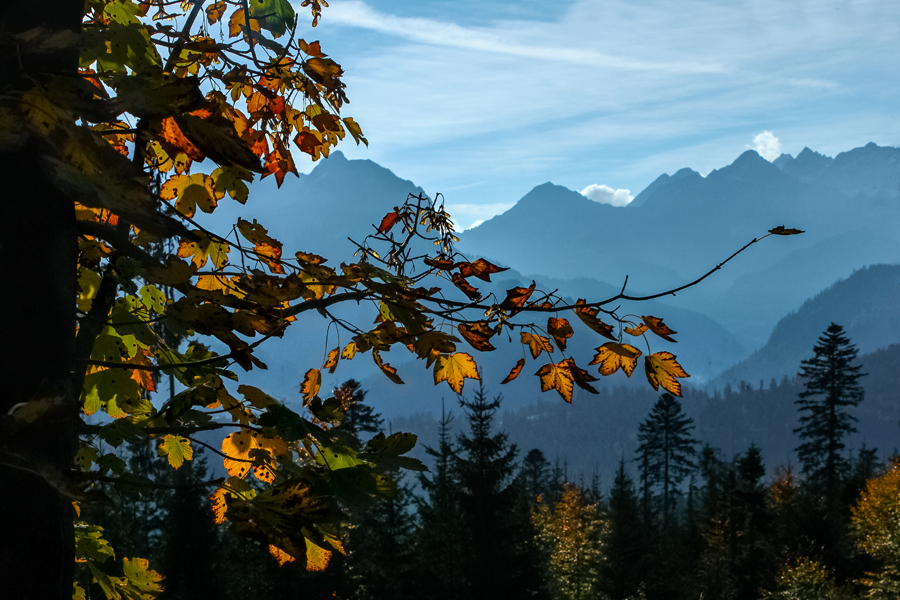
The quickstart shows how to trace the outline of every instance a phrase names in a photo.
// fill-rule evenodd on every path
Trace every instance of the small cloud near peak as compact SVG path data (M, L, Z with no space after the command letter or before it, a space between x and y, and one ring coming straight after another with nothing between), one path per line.
M628 189L615 189L603 184L591 184L579 192L586 197L596 202L610 205L620 207L627 205L635 198Z
M753 145L746 147L756 151L761 156L770 162L779 157L782 153L782 146L780 140L774 135L772 131L766 130L756 135L753 139Z

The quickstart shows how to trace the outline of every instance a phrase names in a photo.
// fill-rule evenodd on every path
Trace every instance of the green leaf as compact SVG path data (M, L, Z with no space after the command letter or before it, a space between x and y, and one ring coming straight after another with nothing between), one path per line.
M163 591L160 582L163 578L160 574L149 569L149 563L146 559L140 558L129 559L123 557L123 569L127 582L124 587L123 592L128 599L135 600L150 600L156 597L157 593Z
M75 524L74 532L75 534L75 555L77 560L88 560L102 563L109 558L115 558L115 553L113 549L106 540L102 538L103 528L101 527L80 522Z
M139 289L138 294L144 306L149 310L151 310L161 315L165 313L167 301L165 294L155 286L148 284Z
M84 445L86 446L81 446L76 454L74 461L76 466L82 471L88 472L94 463L98 462L99 451L95 447Z
M295 441L303 439L308 435L317 439L330 440L333 436L316 426L281 404L271 404L266 408L266 412L259 416L259 426L273 428L279 437L286 441Z
M357 452L351 448L337 445L332 445L321 449L317 454L317 462L322 465L327 467L331 470L337 470L349 468L365 463L357 457Z
M258 20L260 27L271 31L274 37L278 38L286 32L288 26L293 24L294 18L294 11L290 3L286 0L249 0L251 17Z

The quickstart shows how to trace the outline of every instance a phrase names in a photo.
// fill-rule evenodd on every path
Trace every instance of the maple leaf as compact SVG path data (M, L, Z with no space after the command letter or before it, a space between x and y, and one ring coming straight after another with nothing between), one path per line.
M155 571L149 569L149 560L141 558L123 558L123 570L126 582L123 591L128 598L144 600L150 600L156 597L158 592L162 592L163 589L160 583L164 577Z
M223 459L224 466L229 475L234 477L243 478L249 473L251 462L249 456L249 452L254 446L253 439L249 431L242 431L231 434L223 439L221 446L221 450L228 458Z
M225 0L220 0L220 1L206 7L207 20L209 25L213 25L220 20L226 11L227 7Z
M567 403L571 403L573 394L574 384L574 380L568 362L565 360L558 363L548 363L543 366L534 374L540 378L541 389L544 393L554 388Z
M584 299L578 299L576 302L576 308L573 309L575 313L584 324L597 333L612 340L616 339L612 333L613 327L605 323L596 316L599 312L598 308L585 306L586 303Z
M416 339L410 346L411 350L415 352L419 358L426 360L426 368L430 368L439 355L443 353L451 353L456 351L456 343L460 341L455 337L446 333L438 331L427 331L417 335Z
M685 378L689 376L677 362L675 356L668 352L654 353L645 357L645 372L649 383L656 391L661 386L666 390L677 396L681 397L681 385L676 378Z
M568 320L561 318L554 318L552 317L548 319L548 331L556 342L561 351L565 351L566 347L566 340L571 337L574 333Z
M473 286L459 273L453 273L451 278L452 283L466 295L470 300L475 301L479 300L482 296L478 289Z
M518 360L516 364L511 370L501 383L501 385L508 383L513 380L516 379L522 370L525 364L525 358Z
M300 388L301 393L304 399L304 404L310 402L316 395L317 397L321 384L321 373L319 369L309 369L306 373Z
M451 388L459 395L462 391L465 378L480 380L477 365L472 356L467 353L458 352L447 355L440 355L435 362L433 371L435 386L442 381L446 381Z
M462 323L458 325L457 329L466 341L475 349L479 351L492 351L496 349L489 341L492 336L496 333L495 329L491 327L487 321L478 321L473 323Z
M379 233L388 233L398 220L399 218L399 207L394 207L394 210L386 214L378 228Z
M167 200L176 199L175 207L180 213L188 217L193 217L198 207L204 212L211 213L216 209L217 202L212 189L213 181L206 175L201 173L192 175L176 175L170 178L161 188L160 197Z
M575 361L570 357L565 361L569 368L570 376L571 374L573 380L578 386L587 391L594 394L598 394L598 391L588 383L599 380L598 379L576 365Z
M344 348L340 357L346 360L352 360L357 352L357 346L355 342L349 342Z
M500 309L505 310L510 310L523 307L534 291L536 287L536 284L533 280L531 286L527 288L517 287L507 290L507 295L503 302L499 306Z
M790 228L786 228L782 225L769 230L769 234L780 235L792 235L801 234L805 232L802 230Z
M627 327L623 330L628 334L636 337L641 336L649 329L647 325L642 323L634 327Z
M284 273L284 268L279 264L282 254L282 244L268 235L267 229L260 224L255 219L251 223L239 217L237 226L243 237L255 245L254 250L259 256L260 260L267 264L272 272L282 274Z
M521 331L520 336L521 343L529 346L532 355L535 360L542 352L552 353L554 351L553 347L550 343L549 338L536 334Z
M509 269L496 266L482 258L480 258L475 261L470 263L464 262L458 264L459 274L464 278L473 277L473 276L486 282L490 282L490 275L508 270Z
M180 436L172 435L165 435L159 447L159 454L167 456L169 464L174 468L177 469L182 465L185 460L191 460L193 455L193 450L188 439Z
M325 361L322 368L324 369L328 369L330 374L334 373L337 367L339 360L340 352L341 350L339 346L329 352Z
M678 333L666 326L661 318L650 316L641 316L644 323L653 333L662 338L674 343L677 341L668 336Z
M629 378L637 364L637 359L642 353L639 349L627 344L620 344L616 342L608 342L595 349L597 353L589 364L591 365L599 364L599 372L605 376L611 375L621 368Z

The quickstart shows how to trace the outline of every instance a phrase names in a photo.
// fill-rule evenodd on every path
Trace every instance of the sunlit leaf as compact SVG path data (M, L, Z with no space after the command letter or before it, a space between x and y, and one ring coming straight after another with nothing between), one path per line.
M642 352L633 346L626 344L620 344L616 342L607 342L596 349L596 354L589 365L599 364L599 371L602 375L607 376L613 374L620 368L630 377Z
M448 355L442 355L438 357L434 365L434 381L436 385L445 380L451 388L459 395L462 391L465 378L480 380L477 368L477 365L471 355L459 352Z
M521 331L520 336L521 343L529 346L533 358L535 359L543 352L551 353L554 351L553 347L550 343L549 338L536 334Z
M517 378L521 372L525 364L525 359L519 359L516 364L511 370L507 376L501 381L501 384L505 384Z
M648 326L644 323L640 323L635 327L628 327L624 328L625 333L636 337L641 336L647 331L649 330Z
M394 210L386 214L378 228L379 233L386 233L390 231L399 218L398 209L396 206Z
M664 324L661 318L650 316L642 316L641 318L649 329L651 331L658 336L671 342L677 342L673 339L669 336L678 333Z
M175 435L165 435L159 447L159 455L168 457L168 462L173 468L177 469L182 465L185 460L191 460L193 456L193 451L189 439Z
M547 363L534 374L540 378L541 386L541 390L544 392L555 389L565 401L571 403L572 399L574 384L574 380L567 361L562 361L558 363Z
M470 263L460 263L458 266L460 275L465 278L474 277L478 278L486 282L490 282L490 275L508 270L508 268L504 268L494 265L482 258L480 258L475 261Z
M321 373L319 369L309 369L306 373L300 387L301 394L303 395L304 403L311 401L313 397L317 396L321 385Z
M612 334L613 327L605 323L596 316L600 313L598 308L586 306L586 301L579 298L576 302L576 306L573 310L582 322L595 332L607 338L614 340L617 338Z
M459 332L468 343L475 349L479 351L492 351L496 348L488 341L497 331L485 321L478 321L473 323L460 323L457 328Z
M327 356L322 368L328 370L330 374L334 373L337 367L341 350L339 346L330 351Z
M268 548L269 553L274 557L280 566L282 566L287 563L292 562L296 559L286 552L275 546L270 544Z
M666 390L677 396L681 397L681 385L676 378L685 378L689 376L678 363L675 356L668 352L654 353L645 357L645 370L647 378L652 387L656 390L661 386Z
M574 333L568 320L560 318L551 318L548 319L548 331L556 342L561 351L565 351L566 347L566 340L571 337Z

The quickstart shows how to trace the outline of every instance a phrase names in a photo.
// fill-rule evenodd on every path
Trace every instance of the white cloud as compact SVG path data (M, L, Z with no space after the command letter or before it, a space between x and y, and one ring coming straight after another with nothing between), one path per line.
M771 161L779 157L782 152L782 148L780 140L774 135L772 131L766 130L754 136L752 149L756 150L758 154L767 160Z
M579 192L586 197L596 202L603 204L609 204L613 206L621 207L626 205L632 201L634 197L628 189L614 189L604 184L591 184Z

